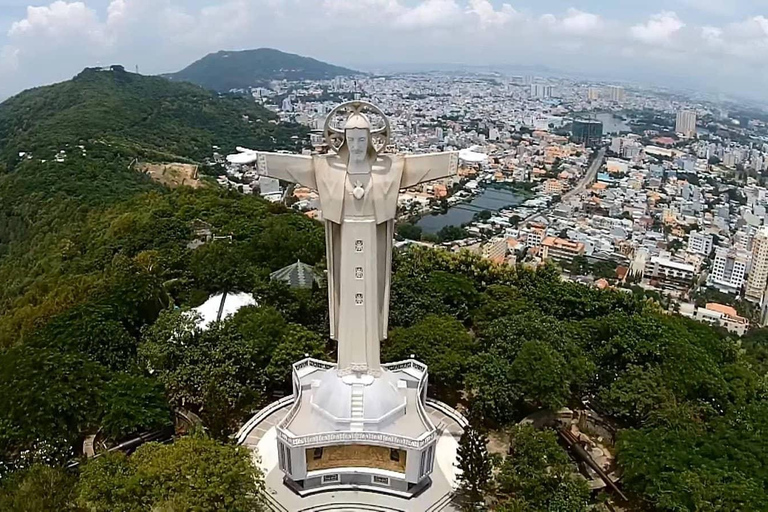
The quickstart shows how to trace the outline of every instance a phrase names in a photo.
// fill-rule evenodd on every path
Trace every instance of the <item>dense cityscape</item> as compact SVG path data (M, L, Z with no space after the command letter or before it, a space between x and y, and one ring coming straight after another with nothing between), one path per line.
M458 148L462 164L458 178L425 185L400 195L400 243L438 244L452 251L468 249L498 262L538 265L552 260L562 267L563 277L599 287L615 286L656 299L667 309L744 334L751 322L763 326L767 319L762 309L768 276L768 231L760 228L766 219L764 173L768 168L765 116L761 113L730 112L725 104L645 89L549 79L492 75L446 75L433 73L307 82L277 82L251 91L255 99L277 112L284 121L296 121L311 128L314 148L322 151L322 128L327 112L341 99L361 99L380 104L392 118L397 146L389 149L417 153ZM317 194L301 188L291 191L293 207L313 217L319 216ZM256 170L229 166L233 182L222 176L220 182L249 191L258 178ZM262 179L262 195L282 200L280 185L266 177Z

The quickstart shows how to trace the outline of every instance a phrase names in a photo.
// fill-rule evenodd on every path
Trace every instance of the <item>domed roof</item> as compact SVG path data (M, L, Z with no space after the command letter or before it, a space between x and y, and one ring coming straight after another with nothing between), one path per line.
M377 420L405 403L406 399L405 390L401 393L397 386L397 377L386 371L366 385L361 384L357 387L344 382L336 371L327 371L320 379L314 390L312 401L314 406L324 411L338 420L352 420L352 397L353 389L361 391L363 400L363 418L354 418L355 421L364 421Z
M397 387L397 378L392 374L388 372L383 372L382 376L375 379L371 385L365 387L364 396L364 419L377 419L385 415L404 403L406 399L405 393L401 394Z
M334 370L325 372L319 380L319 385L315 388L312 401L315 406L323 410L336 418L350 418L351 391L351 387L344 383Z

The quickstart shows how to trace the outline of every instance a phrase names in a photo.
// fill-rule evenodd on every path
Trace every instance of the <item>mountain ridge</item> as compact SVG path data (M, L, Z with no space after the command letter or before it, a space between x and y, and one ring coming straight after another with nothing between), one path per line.
M260 48L249 50L227 51L224 50L209 54L177 72L160 75L174 82L187 81L218 92L246 89L261 85L272 80L313 80L330 79L340 76L350 76L363 74L357 71L327 63L316 59L269 48Z
M225 154L240 145L266 150L298 150L306 138L307 129L296 124L278 122L277 116L247 98L233 95L218 95L193 84L171 82L160 77L149 77L126 72L121 65L107 68L87 68L71 80L25 91L0 104L0 283L0 347L22 336L42 319L83 300L92 292L90 277L96 269L108 268L112 257L104 254L84 264L88 238L74 242L89 219L102 217L104 212L150 194L167 195L169 191L130 166L132 161L205 163L217 151Z

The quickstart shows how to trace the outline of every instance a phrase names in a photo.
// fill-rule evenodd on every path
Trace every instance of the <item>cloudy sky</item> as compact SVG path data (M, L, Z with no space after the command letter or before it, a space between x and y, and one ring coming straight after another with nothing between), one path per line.
M369 71L383 65L444 63L484 65L542 65L565 72L616 80L639 80L768 98L768 0L265 0L92 0L31 3L36 0L0 0L0 99L26 88L69 78L88 65L120 63L147 74L176 71L211 51L271 47Z

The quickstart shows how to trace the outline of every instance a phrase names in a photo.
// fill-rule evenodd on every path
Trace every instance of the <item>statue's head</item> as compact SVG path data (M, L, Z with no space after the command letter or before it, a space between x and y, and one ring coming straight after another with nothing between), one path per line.
M361 163L367 160L372 160L376 158L377 152L373 144L371 133L371 124L367 117L361 113L354 113L348 118L344 126L344 141L340 151L343 154L347 152L350 164L357 163Z

